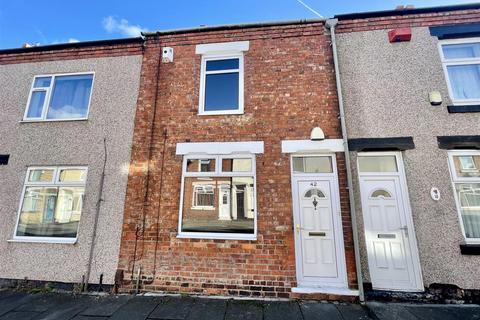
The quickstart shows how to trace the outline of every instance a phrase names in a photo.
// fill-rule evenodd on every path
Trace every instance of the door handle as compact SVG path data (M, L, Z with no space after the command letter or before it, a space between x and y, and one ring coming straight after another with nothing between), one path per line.
M301 228L300 225L301 224L296 224L296 229L297 233L300 233Z

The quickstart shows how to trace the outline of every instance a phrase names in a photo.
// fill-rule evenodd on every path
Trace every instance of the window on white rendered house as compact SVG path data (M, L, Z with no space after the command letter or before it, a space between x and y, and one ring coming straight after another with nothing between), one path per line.
M182 197L179 226L179 236L202 238L251 238L255 236L256 224L255 185L255 155L218 155L200 156L190 155L184 156L182 183ZM206 167L207 159L210 166Z
M442 61L444 70L448 85L450 96L454 104L476 104L480 103L480 39L463 39L461 40L446 40L440 42Z
M92 72L85 74L75 74L47 75L35 76L32 85L24 116L24 120L29 121L56 120L67 120L86 119L88 116L93 80L94 76Z
M450 170L454 188L456 203L460 218L464 235L467 242L473 242L480 243L480 151L450 151L449 157Z
M199 110L200 114L236 114L243 113L243 54L238 54L234 55L202 55L200 95Z
M47 241L69 240L74 241L77 237L78 226L82 212L87 170L85 167L32 167L28 169L24 185L18 220L14 238L20 240Z

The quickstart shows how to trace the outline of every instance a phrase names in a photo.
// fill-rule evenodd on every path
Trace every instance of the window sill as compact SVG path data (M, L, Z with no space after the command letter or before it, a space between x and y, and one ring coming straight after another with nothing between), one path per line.
M451 113L473 113L480 112L480 102L479 104L473 105L451 105L447 106L448 112Z
M238 110L236 111L224 111L206 112L199 112L198 115L200 116L204 116L221 115L242 115L245 113L242 111Z
M182 239L196 239L217 240L239 240L252 241L256 241L257 239L256 235L249 235L227 234L220 234L198 233L200 234L192 233L179 233L178 235L177 233L177 238Z
M38 119L27 120L29 119L20 120L19 123L34 123L53 122L63 122L82 121L86 121L89 119L87 118L80 118L78 119L48 119L44 120Z
M7 240L7 242L16 243L34 243L55 244L75 244L77 241L77 239L65 239L45 238L37 238L39 239L31 238L15 238Z
M462 256L463 255L480 255L480 243L463 243L465 244L460 244L460 248Z
M195 207L195 206L190 208L191 210L206 211L211 211L215 210L215 207L211 206L199 207L200 206Z

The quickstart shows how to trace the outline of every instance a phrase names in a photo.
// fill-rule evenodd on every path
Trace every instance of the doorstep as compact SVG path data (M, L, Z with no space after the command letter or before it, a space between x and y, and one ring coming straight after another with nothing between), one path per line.
M353 290L348 288L326 287L293 287L291 290L292 293L307 294L322 294L329 295L350 296L358 296L359 294L358 290Z

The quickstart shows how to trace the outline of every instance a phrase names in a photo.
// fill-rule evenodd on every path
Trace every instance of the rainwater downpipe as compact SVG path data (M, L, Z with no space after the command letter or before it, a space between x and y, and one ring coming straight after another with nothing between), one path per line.
M354 193L352 177L352 173L348 143L348 139L345 116L342 90L339 67L335 33L335 28L338 22L338 19L326 19L326 25L330 30L332 45L333 57L337 89L341 127L345 156L345 162L347 177L347 185L349 194L350 212L352 227L354 252L359 295L359 299L362 304L365 300L364 294L360 254L356 214Z

